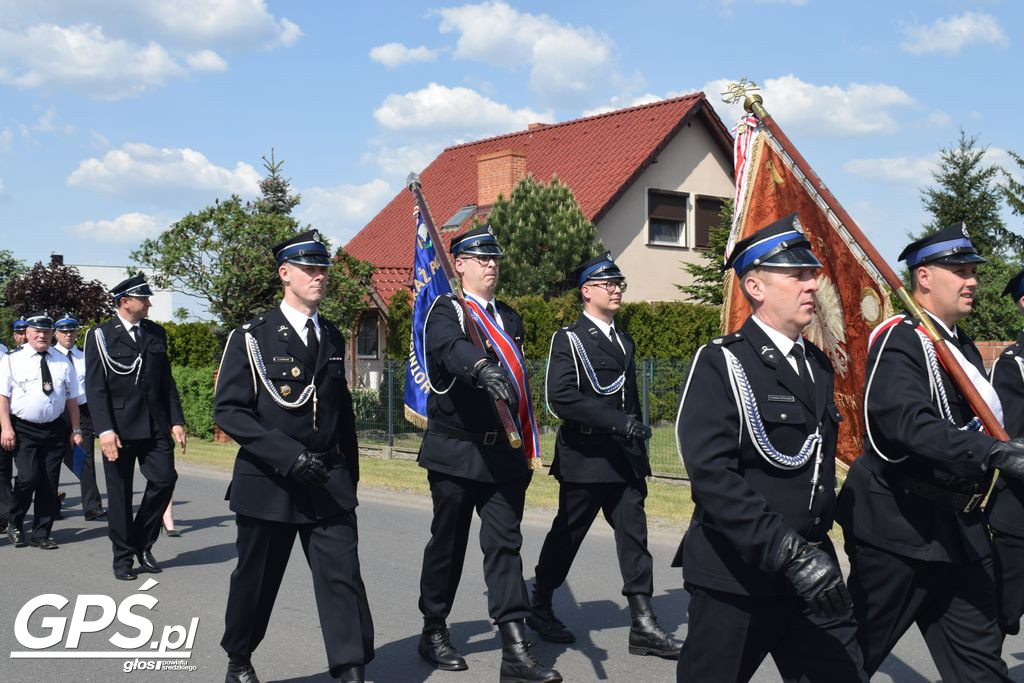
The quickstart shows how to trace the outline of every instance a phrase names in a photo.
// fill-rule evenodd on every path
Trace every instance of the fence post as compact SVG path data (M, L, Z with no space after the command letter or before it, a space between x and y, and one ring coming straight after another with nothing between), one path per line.
M395 363L397 362L391 359L386 361L387 383L388 381L387 394L387 443L390 450L394 445L394 385Z
M649 425L650 405L650 396L649 392L650 384L649 380L652 370L653 361L649 358L644 358L642 365L642 415L644 425Z

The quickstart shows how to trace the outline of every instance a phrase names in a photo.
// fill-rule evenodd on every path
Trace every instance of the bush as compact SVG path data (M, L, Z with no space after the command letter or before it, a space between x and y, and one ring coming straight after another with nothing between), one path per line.
M213 376L217 368L216 364L203 367L172 366L172 374L178 390L185 419L186 432L194 436L206 439L212 438L214 423L213 413L214 401L214 385Z
M215 324L198 322L182 323L167 322L162 324L167 333L168 353L172 367L181 366L196 368L219 364L224 341L218 336L218 328Z

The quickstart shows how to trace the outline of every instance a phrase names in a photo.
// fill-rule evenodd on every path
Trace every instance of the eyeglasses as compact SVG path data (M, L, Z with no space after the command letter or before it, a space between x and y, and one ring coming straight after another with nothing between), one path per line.
M500 256L494 255L465 255L460 258L471 260L477 262L480 266L485 266L492 261L496 264L500 264Z
M627 290L627 283L624 281L603 281L601 282L594 282L588 283L588 286L595 287L600 287L610 294L614 293L617 290L624 292Z

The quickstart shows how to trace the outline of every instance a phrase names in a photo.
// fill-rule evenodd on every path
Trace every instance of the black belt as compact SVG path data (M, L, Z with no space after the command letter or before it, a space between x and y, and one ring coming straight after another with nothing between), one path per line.
M504 432L499 430L484 432L469 432L453 426L432 419L428 419L427 430L433 432L456 439L489 445L495 445L500 437L505 438Z
M567 421L563 423L562 427L571 431L576 432L582 435L607 435L616 433L612 429L597 427L591 425L575 422Z
M61 418L60 417L48 422L37 422L25 419L13 414L11 414L12 425L20 423L37 427L48 427L60 422Z
M902 475L891 476L891 480L894 485L908 493L916 496L965 513L969 513L978 508L984 497L984 492L966 493L961 493L950 491L915 478Z

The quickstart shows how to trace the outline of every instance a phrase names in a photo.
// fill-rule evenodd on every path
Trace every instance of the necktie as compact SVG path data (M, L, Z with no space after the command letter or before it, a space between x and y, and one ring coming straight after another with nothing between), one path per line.
M315 362L318 357L319 351L319 342L316 333L315 327L312 319L307 319L305 328L306 330L306 335L307 347L314 361Z
M44 394L48 396L53 392L53 385L52 376L46 360L47 352L39 352L41 368L42 389Z
M133 341L138 345L139 341L138 332L138 325L134 325L130 328L129 333Z
M486 310L489 316L496 321L496 316L494 307L492 303L487 303Z
M812 407L815 402L815 392L814 383L805 359L805 355L803 346L799 344L794 344L790 353L796 360L797 373L802 381L807 397L810 401Z
M618 348L619 344L616 332L614 326L609 329L609 337L612 343Z

